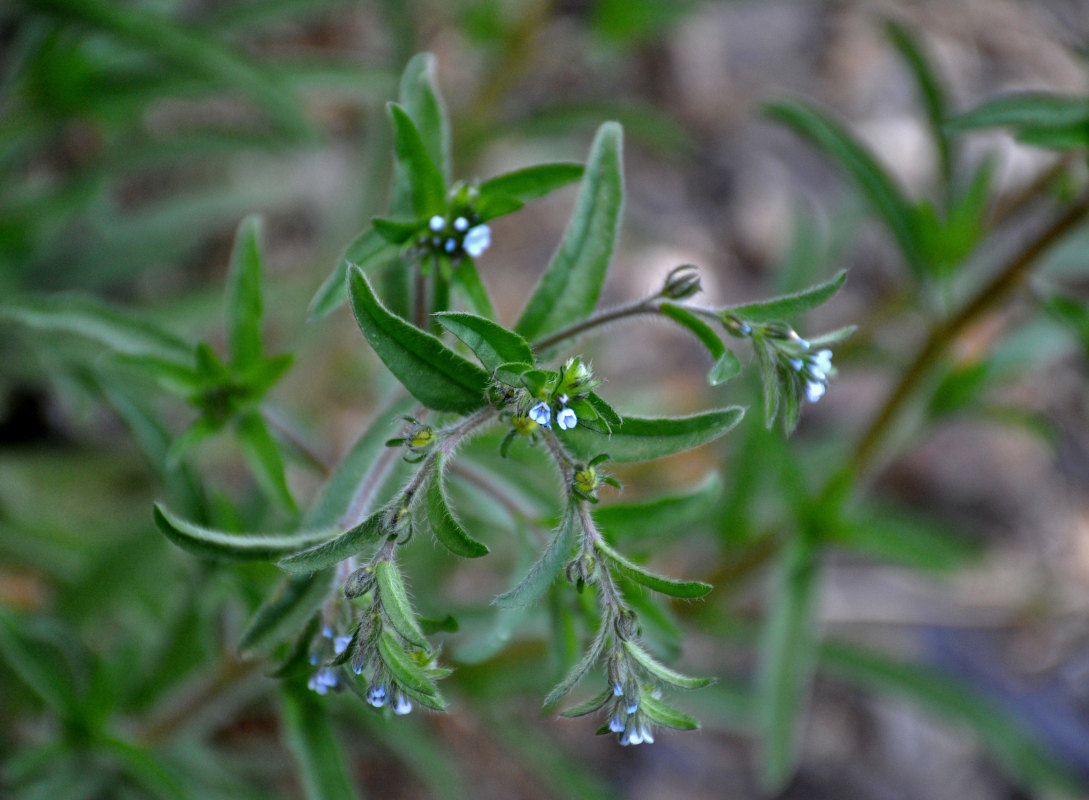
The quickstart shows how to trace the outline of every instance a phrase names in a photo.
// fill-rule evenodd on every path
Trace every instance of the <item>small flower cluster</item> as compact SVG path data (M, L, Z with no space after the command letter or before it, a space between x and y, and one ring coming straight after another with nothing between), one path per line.
M597 491L603 483L618 489L622 488L620 482L615 478L597 471L597 465L609 459L608 454L599 454L584 465L575 464L571 488L572 494L580 499L593 503L598 503Z
M418 246L436 253L444 253L456 261L465 255L474 258L478 257L491 245L491 231L488 225L480 223L478 215L472 214L466 216L459 214L450 219L437 214L428 220L428 232L421 235L417 241Z
M411 416L402 417L409 426L404 436L390 439L385 442L386 447L401 447L405 448L404 460L409 463L417 463L423 460L430 451L437 440L435 432L431 427L423 424Z
M789 359L790 366L805 380L805 392L807 400L815 403L824 395L829 377L835 374L835 370L831 363L832 351L828 349L821 349L815 353L807 352L801 357Z
M308 680L307 687L321 695L326 695L330 689L338 691L342 688L338 674L338 669L330 664L346 650L353 637L344 635L338 636L331 625L325 625L322 629L322 634L309 656L310 664L317 668Z
M620 734L619 743L623 746L651 743L655 741L644 715L640 713L639 692L638 687L629 687L627 691L619 682L612 684L612 700L607 703L608 731Z

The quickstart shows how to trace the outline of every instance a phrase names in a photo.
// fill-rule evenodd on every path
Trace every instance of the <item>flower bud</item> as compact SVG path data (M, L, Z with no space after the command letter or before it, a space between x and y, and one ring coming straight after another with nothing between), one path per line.
M683 264L672 269L668 274L659 295L669 299L678 300L689 298L702 290L698 266L690 264Z

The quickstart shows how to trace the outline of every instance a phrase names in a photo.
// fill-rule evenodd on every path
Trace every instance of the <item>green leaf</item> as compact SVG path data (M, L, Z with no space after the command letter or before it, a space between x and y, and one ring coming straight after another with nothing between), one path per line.
M1042 743L1025 730L1021 722L980 694L976 688L948 674L930 668L897 660L844 643L826 642L820 650L820 665L823 670L853 684L904 699L954 723L968 726L990 751L1001 762L1030 789L1056 790L1071 797L1083 796L1084 782L1073 775L1069 765L1060 762L1046 751Z
M402 107L391 102L387 106L394 132L394 145L397 158L407 177L412 208L417 217L426 219L433 215L443 214L446 209L446 187L442 174L429 154L420 134L413 121Z
M628 559L608 545L602 538L595 542L595 546L617 569L621 573L631 580L660 593L675 597L689 599L701 597L709 592L713 587L709 584L697 581L677 581L651 572Z
M377 583L382 608L390 624L405 640L428 651L429 645L416 620L416 615L407 596L399 568L392 562L384 559L378 561L375 566Z
M37 640L19 627L14 619L4 610L0 608L0 655L7 666L25 683L61 718L69 718L75 715L79 702L74 676L64 668L64 661L55 647ZM11 687L5 687L5 695L9 694Z
M389 219L375 216L372 220L373 229L388 242L395 245L402 245L426 227L424 221L419 219Z
M14 299L0 303L0 320L10 320L44 332L69 334L82 337L122 355L157 358L183 369L191 369L194 349L183 340L161 329L157 324L133 314L117 310L91 298L73 294L58 294L46 297Z
M340 256L334 269L311 300L309 311L310 320L320 319L339 307L347 298L346 285L349 266L357 266L366 274L370 274L398 259L398 248L385 239L374 227L368 227L358 234L346 247Z
M714 682L714 678L695 678L687 676L661 664L635 642L627 639L624 643L624 647L637 663L661 681L683 689L698 689L709 685Z
M714 360L714 364L708 376L709 385L716 386L735 378L741 372L741 365L735 354L726 348L718 334L701 319L683 307L670 303L663 303L660 307L661 312L692 332L706 347Z
M491 299L472 258L466 256L462 257L453 274L453 285L458 288L470 308L479 316L489 319L495 319L496 315Z
M580 660L571 667L564 677L549 693L543 702L543 707L548 708L567 695L602 657L611 638L611 630L604 622L592 641L590 646Z
M754 353L758 363L762 389L763 407L766 428L771 429L779 410L781 393L774 353L771 346L763 336L755 333L752 340Z
M1089 101L1083 96L1034 91L1007 93L947 120L947 126L954 130L971 130L996 127L1011 127L1015 129L1065 129L1071 127L1089 125Z
M608 453L613 461L625 463L657 459L685 451L705 444L723 435L737 424L744 414L744 409L735 406L677 418L650 419L625 416L620 424L613 427L611 435L596 432L581 426L565 431L556 431L559 437L578 458L588 459L600 453Z
M374 470L379 456L385 449L385 443L398 420L410 412L415 403L409 398L403 398L395 401L375 417L344 456L303 517L303 524L308 527L321 527L339 524L353 510L358 516L366 512L366 506L352 509L362 487L375 479Z
M383 631L378 640L378 649L383 662L393 675L406 689L420 694L435 701L441 709L445 704L433 682L429 677L388 631Z
M353 268L349 274L349 289L352 307L362 332L386 366L419 401L432 409L467 414L483 406L486 401L485 393L489 378L488 373L449 349L436 337L415 327L389 312L378 300L361 269Z
M522 201L534 200L582 178L584 171L584 165L572 162L535 165L496 176L482 183L479 188L481 198L485 199L492 195L510 196Z
M623 207L622 130L617 123L606 123L599 128L591 149L574 213L559 247L515 327L516 331L529 341L543 337L590 314L596 304L617 239Z
M492 321L476 315L462 312L443 312L434 316L441 326L452 333L473 351L484 367L490 372L506 363L519 363L534 364L532 349L522 337Z
M827 115L815 109L797 102L782 102L765 105L765 112L769 117L786 125L821 150L848 174L892 235L910 269L916 276L926 274L926 266L917 242L913 223L912 204L890 174L881 166L872 152Z
M572 718L588 715L602 708L613 696L613 692L611 687L606 689L598 695L583 703L560 712L560 716Z
M389 508L384 506L366 518L358 525L309 549L304 549L300 546L289 552L294 553L279 561L277 566L288 572L314 572L324 569L360 552L370 542L375 541L387 532Z
M254 614L240 640L238 649L243 658L251 658L268 652L303 627L329 596L332 589L334 575L332 569L311 574L291 575L285 576L276 592L265 599Z
M929 520L915 512L899 508L889 508L860 514L848 519L842 519L830 530L829 543L857 550L883 560L917 569L947 572L964 566L979 554L979 548L937 520Z
M723 484L721 476L716 472L710 474L701 484L685 494L661 496L647 501L631 503L618 503L594 509L594 519L600 529L611 535L614 540L619 538L628 541L657 539L663 543L677 534L690 531L714 509L722 498Z
M818 641L815 618L819 566L813 545L798 537L789 542L783 551L778 585L763 631L758 664L757 711L763 746L762 778L765 789L774 793L790 780L797 763L797 737L815 661Z
M658 725L679 730L696 730L700 728L699 722L692 717L655 698L648 693L643 693L640 697L640 708L650 721Z
M282 733L287 748L293 757L308 800L356 800L359 796L344 762L337 735L332 726L331 718L315 694L294 683L287 683L282 692Z
M416 126L429 157L438 169L446 184L451 176L450 128L446 110L435 76L435 56L429 53L419 53L409 60L402 74L399 87L399 102Z
M490 551L485 545L469 536L455 516L449 506L444 487L445 458L440 452L435 458L432 477L427 490L426 501L428 516L432 531L438 541L452 553L465 558L474 558L486 555Z
M884 25L886 34L909 68L916 85L925 111L931 138L935 148L943 181L948 184L954 173L953 147L946 130L945 121L948 115L948 100L941 81L934 71L917 37L907 28L891 20L886 20Z
M460 626L457 620L452 615L448 615L441 619L419 618L418 621L422 632L426 635L430 635L441 632L455 633L459 631Z
M231 356L231 363L235 370L243 370L261 360L262 346L261 328L262 306L261 285L262 255L260 246L261 220L257 215L250 215L243 220L237 231L232 251L226 291L227 301L228 342Z
M846 270L841 270L831 279L797 293L777 297L764 301L725 308L723 313L733 315L747 321L756 323L786 321L822 304L838 292L846 280Z
M576 543L576 535L580 525L574 504L569 504L552 539L540 557L532 566L520 582L511 589L497 596L493 602L502 607L525 606L537 600L548 588L567 562Z
M231 561L273 560L330 538L337 532L331 529L308 530L277 534L263 533L239 533L219 531L196 525L175 515L159 504L154 505L155 522L164 535L178 546L203 557Z
M238 441L244 456L258 483L266 495L280 503L294 513L298 508L287 484L283 460L279 447L260 414L254 411L243 415L239 420L237 426Z

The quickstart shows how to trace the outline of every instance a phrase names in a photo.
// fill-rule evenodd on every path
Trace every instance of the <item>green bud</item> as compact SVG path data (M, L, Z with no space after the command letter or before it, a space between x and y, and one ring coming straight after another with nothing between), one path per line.
M683 264L672 269L668 274L658 295L665 298L676 300L681 300L691 297L702 290L698 266L690 264Z

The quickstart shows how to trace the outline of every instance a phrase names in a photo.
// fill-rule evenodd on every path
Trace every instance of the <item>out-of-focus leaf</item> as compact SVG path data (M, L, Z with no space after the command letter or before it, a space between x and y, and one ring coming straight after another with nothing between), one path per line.
M775 792L788 782L796 767L799 722L804 712L818 644L818 635L814 619L819 569L814 546L798 536L783 549L778 583L764 627L759 653L757 697L757 713L763 747L762 782L769 792Z
M309 309L309 316L311 320L322 318L340 306L347 298L347 274L350 266L358 266L365 274L369 274L389 264L398 258L398 249L388 241L373 227L368 227L357 235L347 246L340 256L334 269L313 297Z
M622 130L617 123L606 123L599 128L591 149L574 213L558 249L515 326L515 330L527 340L531 341L545 336L588 315L596 304L615 245L623 209Z
M330 595L333 579L332 569L310 574L286 575L282 581L279 588L262 603L251 619L238 645L239 652L247 658L267 652L300 629Z
M303 517L303 525L309 527L321 527L343 523L346 516L353 510L359 515L366 513L367 507L352 509L362 487L374 479L373 471L393 428L395 421L408 413L415 404L410 398L402 398L394 402L377 415L334 470Z
M359 796L346 768L329 715L313 693L290 682L285 684L281 696L283 728L282 732L287 748L292 755L298 768L308 800L358 800Z
M1089 101L1085 96L1065 95L1056 93L1031 91L1010 93L985 102L975 108L955 116L947 121L947 126L955 130L970 130L995 127L1011 127L1017 132L1055 129L1062 130L1089 125Z
M278 534L268 533L239 533L220 531L196 525L175 515L157 503L154 508L155 522L165 536L180 547L203 557L231 561L274 560L327 540L336 535L337 531L333 529L320 529Z
M859 514L839 521L830 532L829 543L852 548L884 560L916 569L935 571L949 571L963 566L978 554L979 547L935 520L928 520L904 509L888 508L882 510Z
M598 527L615 538L624 541L657 540L663 542L671 539L676 533L688 530L699 520L705 518L718 502L723 492L723 482L719 473L712 473L697 487L684 494L663 496L646 501L630 503L619 503L595 508L593 515Z
M778 102L765 106L765 113L771 118L786 125L818 148L847 172L888 229L912 272L917 276L925 274L926 267L917 243L913 222L912 205L894 179L879 163L870 150L824 113L797 102Z
M228 323L228 340L231 356L231 364L237 370L243 370L259 361L262 353L261 320L263 312L261 290L262 257L260 241L261 233L261 219L255 215L250 215L243 220L238 229L231 256L226 292L226 315Z
M489 378L486 372L449 349L438 338L416 328L388 311L377 298L361 270L354 268L349 273L350 297L357 321L366 338L386 365L421 403L436 410L470 413L486 403L485 393Z
M581 426L556 433L575 455L588 460L601 453L607 453L614 462L635 462L661 458L697 447L717 439L736 425L745 413L742 407L729 407L684 417L653 419L634 417L624 417L620 425L613 427L611 435L597 432Z
M294 513L299 511L287 483L283 460L279 447L260 414L255 411L243 415L238 421L237 430L239 444L244 456L258 483L267 496L275 500Z
M63 718L73 717L80 703L77 685L71 672L65 669L63 660L52 646L38 641L21 630L15 619L0 610L0 655L17 676L25 683L57 714Z

